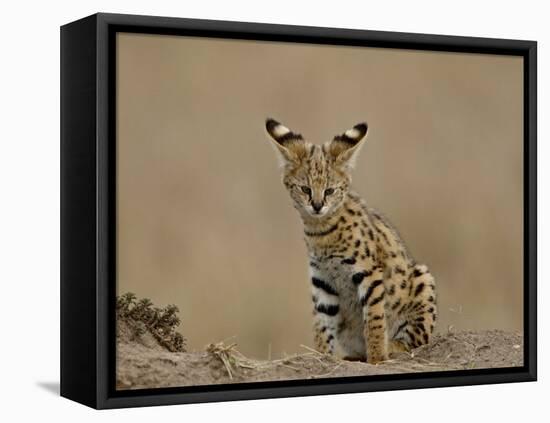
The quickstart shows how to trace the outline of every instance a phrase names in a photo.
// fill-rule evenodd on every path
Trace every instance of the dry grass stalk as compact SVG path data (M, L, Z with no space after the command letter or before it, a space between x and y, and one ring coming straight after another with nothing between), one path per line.
M255 362L246 357L236 349L237 344L233 343L226 346L223 341L215 344L210 344L206 347L206 351L219 359L223 364L231 381L232 379L237 367L251 369L255 369L259 367Z

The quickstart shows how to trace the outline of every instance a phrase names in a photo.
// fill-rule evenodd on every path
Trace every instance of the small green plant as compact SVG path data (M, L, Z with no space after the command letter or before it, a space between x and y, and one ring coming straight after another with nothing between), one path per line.
M129 292L116 297L116 310L117 320L124 320L130 323L137 336L141 336L148 330L161 345L173 352L186 352L186 340L180 333L176 331L176 327L180 325L181 321L177 314L179 310L177 306L172 304L163 308L155 307L149 298L138 299L134 293Z

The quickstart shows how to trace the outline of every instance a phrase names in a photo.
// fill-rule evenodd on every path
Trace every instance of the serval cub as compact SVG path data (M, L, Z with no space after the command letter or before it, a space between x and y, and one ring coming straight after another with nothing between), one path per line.
M352 360L367 360L370 364L387 360L389 353L408 350L429 342L436 319L435 281L425 265L417 264L407 250L396 230L385 217L365 204L359 196L350 190L351 171L358 152L365 141L368 127L366 123L360 123L322 146L314 145L273 119L267 119L266 129L280 157L283 168L283 183L289 192L294 205L303 220L306 245L308 249L314 311L314 335L316 347L321 351Z

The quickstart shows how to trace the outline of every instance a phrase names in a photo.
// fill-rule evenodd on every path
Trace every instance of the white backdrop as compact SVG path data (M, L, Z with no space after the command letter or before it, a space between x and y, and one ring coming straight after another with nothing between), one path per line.
M520 421L540 415L548 416L546 405L549 372L543 356L548 353L548 338L543 332L548 326L550 312L546 306L548 267L539 266L539 362L539 383L530 383L361 394L164 407L96 412L57 396L59 371L59 25L99 11L228 20L504 38L533 39L539 42L539 253L539 263L550 262L550 250L545 244L550 229L543 217L549 214L550 201L546 187L550 181L548 134L550 106L547 94L550 69L548 14L542 1L525 0L520 2L465 0L459 2L415 1L370 2L341 0L326 7L319 2L300 3L295 0L279 0L275 2L206 0L179 2L160 0L82 1L76 1L12 1L3 3L1 33L1 118L0 191L2 196L0 244L1 254L0 280L3 294L0 308L2 341L0 366L1 374L0 418L5 421L24 421L34 418L86 421L167 421L175 418L190 421L218 420L246 422L295 421L344 421L347 417L371 422L377 419L396 420L462 422L469 420Z

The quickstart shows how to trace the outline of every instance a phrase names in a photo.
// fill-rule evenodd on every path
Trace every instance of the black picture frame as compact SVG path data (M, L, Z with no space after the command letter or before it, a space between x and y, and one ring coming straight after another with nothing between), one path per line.
M537 224L536 208L537 70L537 43L525 41L341 29L141 16L98 13L61 27L61 395L96 409L313 395L513 382L534 381L537 376L536 270ZM116 268L115 193L115 37L117 32L128 32L306 43L510 55L523 57L524 71L524 334L524 367L411 374L251 383L126 391L115 391L115 272Z

